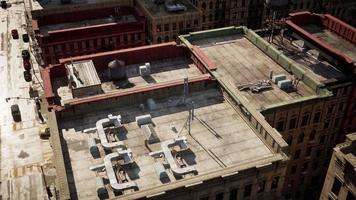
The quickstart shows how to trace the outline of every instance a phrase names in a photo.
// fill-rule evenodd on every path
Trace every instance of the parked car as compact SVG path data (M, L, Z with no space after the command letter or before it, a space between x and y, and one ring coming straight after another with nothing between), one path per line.
M22 36L23 42L27 43L28 41L29 43L29 38L28 34L23 34Z
M50 136L50 128L46 126L45 126L41 128L39 132L40 138L43 139L48 139Z
M31 68L31 64L29 59L23 59L23 66L25 70L30 70Z
M25 81L28 82L32 81L32 76L30 71L28 70L27 70L23 72Z
M12 28L11 33L13 39L18 39L19 37L17 29L13 29Z
M8 8L7 7L7 2L4 0L2 1L1 2L1 7L4 9Z
M21 115L19 107L17 104L15 104L11 106L11 113L14 121L16 122L20 122L21 120Z
M29 59L30 58L30 54L28 50L22 50L22 57L25 61L25 59Z

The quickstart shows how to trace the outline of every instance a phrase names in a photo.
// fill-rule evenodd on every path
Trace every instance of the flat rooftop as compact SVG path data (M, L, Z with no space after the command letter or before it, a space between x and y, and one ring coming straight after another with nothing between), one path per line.
M97 26L107 24L111 24L127 22L133 22L137 21L134 15L122 15L124 16L114 17L108 17L96 19L84 20L79 21L75 22L61 23L55 23L50 25L40 26L39 30L41 34L45 34L49 32L51 32L69 29L81 28L86 27Z
M273 44L285 55L289 58L298 63L301 67L318 80L323 83L326 83L343 79L348 78L347 74L331 64L327 61L318 59L320 52L315 49L310 49L306 51L303 48L304 41L300 40L293 40L291 44L290 41L285 40L283 43L277 35L274 39Z
M244 84L255 83L260 80L270 80L270 73L272 70L274 75L282 74L286 75L287 79L293 80L294 76L287 71L245 37L243 33L236 33L225 36L223 35L217 35L203 39L197 39L189 42L203 51L205 55L217 64L216 76L222 80L230 84L237 91L237 87ZM313 90L301 81L300 80L296 91L287 92L279 88L276 84L272 83L272 88L258 93L254 93L250 91L240 91L250 103L254 104L257 109L268 105L296 99L307 96L314 95L315 91Z
M302 25L301 27L308 32L323 42L334 48L338 50L355 61L356 61L356 45L351 43L350 41L344 39L334 32L331 31L324 27L317 24L308 24L306 25Z
M112 93L116 91L123 91L128 89L145 87L159 83L167 82L177 80L182 80L187 77L190 78L202 75L201 71L195 65L192 60L186 57L175 57L177 58L164 59L150 62L151 69L150 75L146 76L140 76L139 71L139 66L146 64L144 63L139 63L131 65L127 65L126 71L127 75L127 80L119 81L111 81L108 77L108 70L97 71L102 84L101 86L103 90L104 94L108 94ZM66 77L59 77L53 79L53 86L55 93L57 93L60 98L63 106L67 101L73 99L72 93L68 86L68 82ZM99 66L95 66L98 68Z
M155 1L139 0L138 1L138 3L153 17L172 16L176 15L181 14L192 12L198 12L198 11L191 3L186 0L173 0L174 3L183 5L186 7L186 11L184 11L170 12L166 10L165 5L164 3L158 5L153 2Z
M123 126L115 133L117 138L132 150L135 163L125 168L130 181L136 181L139 190L143 190L155 188L174 183L178 180L174 177L169 169L165 169L170 179L163 183L155 173L154 164L163 162L162 158L155 158L149 155L150 152L160 150L160 143L167 140L175 138L179 135L187 138L189 149L179 153L189 166L195 166L198 175L187 175L182 179L188 179L192 176L199 176L231 166L239 165L272 157L274 153L267 147L244 120L224 98L220 90L213 88L188 94L187 102L194 102L194 119L191 124L191 131L189 135L186 123L189 115L190 106L181 105L181 96L173 96L155 101L158 109L151 111L140 108L139 104L122 107L114 107L108 110L102 110L98 112L89 112L73 119L60 119L59 128L65 142L62 148L68 150L69 158L65 162L70 163L72 169L66 169L69 174L69 187L77 191L78 199L97 199L95 177L104 177L105 186L109 193L109 198L114 198L114 194L105 178L105 172L96 173L89 170L89 167L104 163L103 159L106 153L99 144L100 158L94 159L90 153L87 140L91 137L98 138L97 133L84 133L83 130L93 128L98 120L105 118L110 114L121 115ZM158 137L160 142L152 144L145 145L145 137L135 121L135 116L150 114ZM124 195L134 192L125 190ZM172 130L173 125L177 131Z

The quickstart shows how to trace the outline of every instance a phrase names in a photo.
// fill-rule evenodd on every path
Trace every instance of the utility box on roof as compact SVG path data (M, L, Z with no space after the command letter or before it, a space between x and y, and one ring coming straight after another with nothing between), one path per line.
M292 85L292 81L288 79L286 80L282 80L278 82L278 87L283 90L285 90L290 89Z
M280 75L276 75L272 76L272 80L276 85L279 81L284 80L286 79L286 75L282 74L278 74Z

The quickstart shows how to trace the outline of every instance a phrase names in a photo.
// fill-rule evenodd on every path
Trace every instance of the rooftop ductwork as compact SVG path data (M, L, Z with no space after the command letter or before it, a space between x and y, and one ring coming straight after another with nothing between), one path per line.
M180 137L173 139L167 140L161 143L161 151L151 152L150 155L153 156L159 155L163 154L166 161L169 165L174 175L178 176L182 176L189 173L193 173L197 172L196 168L193 166L188 166L188 165L182 157L178 154L173 156L172 152L170 148L178 145L179 146L181 151L184 150L188 149L188 146L186 137Z
M108 118L100 119L102 120L97 121L96 126L99 138L104 149L110 150L114 148L121 148L125 147L124 143L121 141L114 142L110 143L104 129L104 127L109 126L120 127L122 126L121 121L121 117L120 115L116 116L109 115Z
M106 173L110 183L110 185L114 191L122 192L123 190L130 189L137 189L138 187L136 182L128 180L126 173L123 169L119 167L118 171L115 171L112 161L115 161L123 158L124 162L123 164L128 164L133 162L132 157L132 153L130 149L126 150L119 150L104 157L104 164L99 165L91 167L90 166L90 170L94 171L101 170L105 168ZM115 173L118 172L117 174Z

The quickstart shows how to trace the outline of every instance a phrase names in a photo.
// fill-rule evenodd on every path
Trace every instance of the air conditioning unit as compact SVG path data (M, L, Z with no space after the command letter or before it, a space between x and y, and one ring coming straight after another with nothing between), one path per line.
M284 80L278 81L278 87L283 90L287 90L291 88L292 86L292 81L288 79Z
M148 67L145 65L141 65L143 66L139 66L139 72L140 76L146 76L150 75L150 71Z
M278 74L280 75L276 75L272 76L272 81L276 84L280 81L281 81L286 79L286 75L284 74Z

